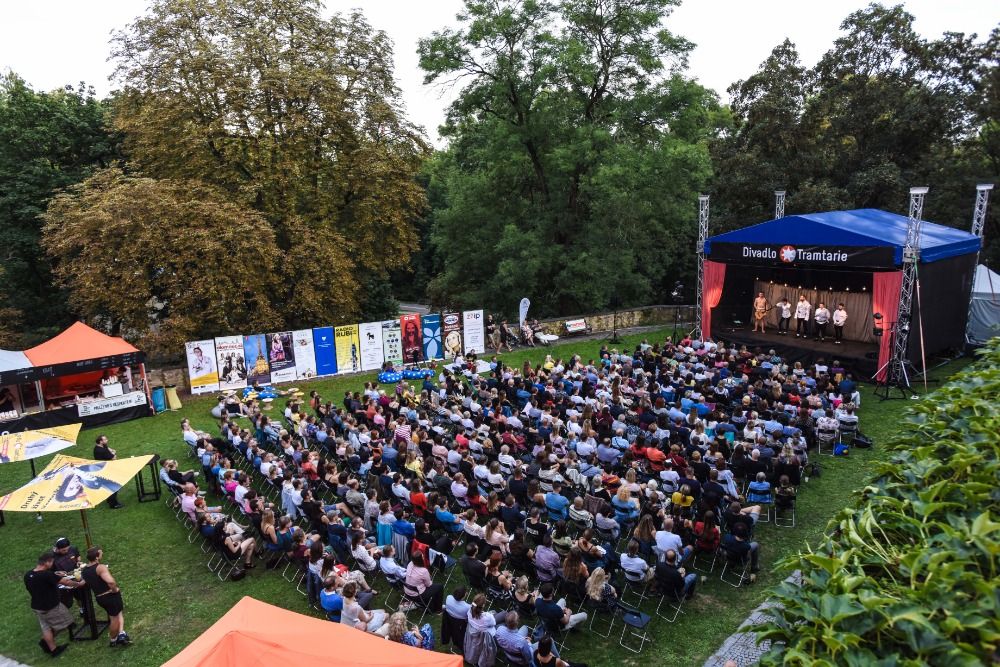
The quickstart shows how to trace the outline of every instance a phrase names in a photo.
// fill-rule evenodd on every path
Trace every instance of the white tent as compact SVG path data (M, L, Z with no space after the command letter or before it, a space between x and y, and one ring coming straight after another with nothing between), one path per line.
M978 345L984 343L992 337L1000 335L1000 276L983 265L978 265L972 291L970 316L967 329L967 335L970 343Z

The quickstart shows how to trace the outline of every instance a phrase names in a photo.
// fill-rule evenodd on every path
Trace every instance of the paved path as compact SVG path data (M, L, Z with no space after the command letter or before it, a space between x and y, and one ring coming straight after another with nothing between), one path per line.
M28 667L28 666L13 660L0 655L0 667Z

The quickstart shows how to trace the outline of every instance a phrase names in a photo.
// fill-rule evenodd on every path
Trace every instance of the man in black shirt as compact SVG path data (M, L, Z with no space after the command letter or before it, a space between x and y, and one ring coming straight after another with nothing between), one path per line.
M539 508L535 507L531 509L529 517L524 527L526 536L529 543L535 548L542 543L542 539L549 531L549 527L540 517L540 513Z
M469 542L466 546L466 554L461 560L461 566L463 571L471 586L475 588L485 588L486 565L477 558L478 552L478 545L474 542Z
M94 459L101 461L111 461L116 459L116 451L108 447L108 437L102 434L95 439L95 446L93 451ZM108 499L110 509L118 509L124 506L118 502L117 492L110 495Z
M655 569L655 580L657 588L661 595L670 596L671 601L691 598L694 593L694 589L697 582L697 574L686 572L685 568L677 566L677 554L674 550L670 549L665 552L663 561L658 562Z
M60 602L59 589L60 584L69 588L78 588L85 585L71 578L57 574L53 569L55 558L53 552L47 551L39 556L36 567L24 575L24 584L31 597L31 607L37 617L43 635L38 643L42 650L54 657L64 652L68 645L56 646L55 633L68 628L72 634L73 618L68 609Z

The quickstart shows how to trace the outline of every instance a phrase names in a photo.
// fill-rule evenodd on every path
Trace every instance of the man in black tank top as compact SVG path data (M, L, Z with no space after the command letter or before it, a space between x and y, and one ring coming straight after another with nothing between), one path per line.
M109 635L111 647L126 646L131 643L131 639L124 630L123 600L117 583L106 565L101 562L103 555L102 548L96 545L88 549L86 556L89 563L82 569L82 577L93 593L98 604L107 612L109 620Z

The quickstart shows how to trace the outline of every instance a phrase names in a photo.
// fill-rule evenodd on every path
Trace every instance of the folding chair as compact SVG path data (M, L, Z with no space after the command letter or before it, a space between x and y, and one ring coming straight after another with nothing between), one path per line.
M671 623L675 621L681 613L685 613L682 610L684 600L683 596L678 598L674 593L663 593L661 596L654 613L659 617ZM667 609L663 609L665 601Z
M643 573L635 572L623 571L625 576L620 598L623 604L628 604L626 599L631 591L637 598L636 607L639 607L647 598L647 594L649 587L649 581L647 581Z
M214 551L206 564L209 570L215 573L219 580L223 582L229 579L232 574L240 569L241 555L232 553L226 548L224 544L216 543Z
M651 616L637 609L623 611L622 618L624 624L622 634L620 640L620 646L637 654L641 652L646 642L652 642L652 638L649 636L648 629L649 624L652 619ZM639 639L639 644L638 648L634 648L630 643L635 639ZM626 637L628 637L629 644L626 643Z
M712 551L705 551L695 546L692 556L691 565L692 569L702 572L709 573L713 572L719 552L719 547ZM700 557L707 561L710 557L710 563L706 569L704 565L698 561Z
M745 580L749 579L750 557L741 558L723 549L720 551L724 557L724 565L720 575L720 580L736 588L741 587ZM729 578L727 578L727 572L729 572Z
M774 522L775 526L795 528L795 507L796 495L785 495L774 493L775 500L774 511Z
M834 448L838 440L838 429L821 430L817 429L816 433L817 445L817 453L821 455L827 455L832 456L834 453ZM828 447L830 451L824 451L824 447Z
M415 625L420 627L426 614L429 612L429 602L425 602L421 600L419 594L407 587L404 581L403 592L403 599L400 604L401 606L404 599L413 606L405 611L400 608L396 611L403 611L407 615L415 609L419 609L421 613Z
M584 604L584 608L590 615L589 630L596 635L606 639L610 638L615 624L615 619L621 608L618 606L617 602L605 603L601 601L594 600L588 596ZM594 627L600 615L606 615L610 617L610 622L605 633Z

